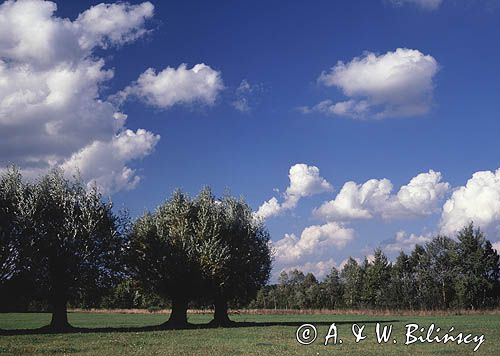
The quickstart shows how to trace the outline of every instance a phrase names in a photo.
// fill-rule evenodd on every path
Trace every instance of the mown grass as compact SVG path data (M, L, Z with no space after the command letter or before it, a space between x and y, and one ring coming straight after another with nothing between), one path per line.
M69 318L72 325L82 328L129 328L134 331L121 330L64 334L36 334L6 335L0 336L0 354L13 355L42 354L107 355L287 355L329 355L336 354L359 355L430 355L437 354L460 355L469 355L473 353L474 344L420 344L404 345L405 337L405 324L414 323L427 328L432 322L442 329L439 335L443 335L452 325L455 329L454 334L460 332L485 335L485 341L476 353L480 355L500 355L500 314L480 315L418 316L379 315L377 316L349 315L233 315L232 319L239 322L258 323L251 326L213 329L203 327L212 317L207 314L191 314L188 321L201 327L185 330L143 331L140 327L162 324L168 316L164 314L70 313ZM0 314L0 329L34 329L46 325L50 319L50 314L34 313ZM318 330L318 338L313 344L306 346L300 345L295 338L297 326L303 323L314 323ZM375 326L377 322L394 325L390 344L378 344L375 339ZM344 343L324 346L324 338L332 322L337 324L339 336ZM352 323L365 324L366 339L356 344L351 331ZM395 345L393 339L398 340Z

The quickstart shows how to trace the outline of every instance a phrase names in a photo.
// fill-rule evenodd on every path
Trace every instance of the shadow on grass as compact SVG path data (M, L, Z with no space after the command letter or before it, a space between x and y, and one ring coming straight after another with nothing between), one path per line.
M88 328L72 327L62 331L58 330L56 331L51 329L47 326L35 329L14 329L6 330L0 329L0 336L7 336L32 335L61 334L88 333L134 333L173 330L196 330L205 329L228 328L261 327L284 326L293 326L297 327L306 324L323 325L330 326L333 322L337 325L348 324L373 324L379 322L387 323L398 322L402 320L354 320L352 321L330 321L332 322L322 321L311 321L255 322L232 322L223 326L215 326L209 323L205 324L193 324L189 323L184 326L173 326L166 324L152 326L136 327L114 327Z

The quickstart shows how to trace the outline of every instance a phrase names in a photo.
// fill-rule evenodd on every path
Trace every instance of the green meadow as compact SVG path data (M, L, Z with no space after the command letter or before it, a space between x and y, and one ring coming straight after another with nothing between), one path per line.
M453 336L460 332L475 335L484 334L484 341L477 351L476 355L500 355L500 314L435 316L407 316L389 315L379 316L345 315L233 315L232 319L238 322L234 328L210 328L205 325L213 317L208 314L189 314L189 321L194 327L183 330L160 330L153 327L167 320L167 314L69 313L70 324L77 328L74 332L63 334L47 334L37 329L49 323L51 314L39 313L0 313L0 355L28 355L32 354L55 355L240 355L324 355L343 354L352 355L471 355L476 343L463 344L450 343L418 343L404 345L406 324L414 323L426 328L433 323L442 330L437 335L441 336L454 326ZM296 342L296 330L303 322L315 325L318 337L312 344L305 346ZM394 326L389 343L377 343L375 333L376 322ZM325 346L324 341L332 322L337 325L338 343ZM352 333L352 324L365 325L364 334L367 338L357 344Z

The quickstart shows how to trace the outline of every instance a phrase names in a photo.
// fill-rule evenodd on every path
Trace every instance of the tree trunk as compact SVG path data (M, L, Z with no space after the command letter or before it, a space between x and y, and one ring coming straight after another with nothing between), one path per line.
M188 302L186 298L178 297L172 299L172 303L171 312L170 316L167 322L161 325L168 328L182 328L188 326L187 320L187 316Z
M49 259L49 271L51 279L52 288L50 292L50 302L52 309L52 318L49 327L52 331L61 332L72 328L68 321L67 314L67 302L68 296L67 286L65 282L65 278L63 265L57 257L53 257Z
M66 298L60 296L56 296L52 306L53 310L52 311L52 317L50 325L50 329L54 331L63 331L67 330L71 328L71 326L68 321L67 314L67 305Z
M210 323L211 325L218 326L227 326L232 324L233 322L229 319L228 314L228 307L226 298L222 296L218 296L215 298L214 309L215 307L214 314L214 318Z

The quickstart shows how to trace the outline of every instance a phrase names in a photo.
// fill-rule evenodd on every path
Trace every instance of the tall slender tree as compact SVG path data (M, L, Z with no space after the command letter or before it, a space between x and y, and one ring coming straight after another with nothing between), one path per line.
M359 307L361 300L361 295L363 283L363 273L357 261L350 257L347 262L344 266L341 272L341 279L344 286L344 294L343 296L345 305L351 308Z
M325 300L324 307L331 309L335 309L339 306L343 304L342 295L343 297L343 287L341 283L340 275L338 270L333 266L330 272L322 283L322 294Z
M474 228L474 225L471 223L460 231L457 236L458 240L456 257L457 259L456 287L459 306L465 308L476 309L491 306L498 297L499 271L499 256L492 247L490 242L485 239L484 235L479 228Z

